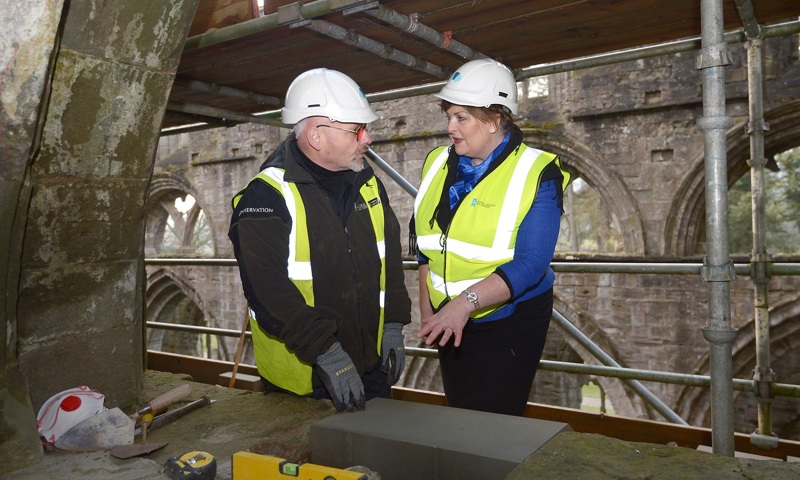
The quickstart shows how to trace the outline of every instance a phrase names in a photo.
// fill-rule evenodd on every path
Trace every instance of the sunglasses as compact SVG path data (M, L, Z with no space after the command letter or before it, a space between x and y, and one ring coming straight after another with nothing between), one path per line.
M366 131L365 125L359 125L356 129L352 130L342 128L331 125L318 125L318 127L325 127L356 134L356 139L359 143L363 137L363 136Z

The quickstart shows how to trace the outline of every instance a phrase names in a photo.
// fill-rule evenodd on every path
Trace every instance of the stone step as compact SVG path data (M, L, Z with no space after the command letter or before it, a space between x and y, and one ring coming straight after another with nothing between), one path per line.
M366 410L360 412L336 414L311 425L312 462L339 468L362 465L380 474L383 480L461 480L473 478L484 480L503 479L530 455L560 432L572 431L569 424L403 401L379 398L368 401Z

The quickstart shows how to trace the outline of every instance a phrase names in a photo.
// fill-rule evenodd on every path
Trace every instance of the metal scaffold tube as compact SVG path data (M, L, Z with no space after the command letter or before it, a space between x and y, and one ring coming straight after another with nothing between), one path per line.
M515 78L519 81L534 77L648 58L697 50L702 40L695 37L643 47L635 48L527 67L515 70ZM258 18L191 37L185 42L184 52L213 46L228 41L253 35L284 26L286 22L299 22L332 12L328 0L316 0L299 6L298 10L289 15L282 10L292 10L287 6L279 9L285 18L279 19L278 13L272 13ZM406 98L438 92L446 84L443 80L426 84L366 94L370 102L378 102ZM764 38L769 38L800 33L800 21L795 20L778 24L762 26L761 33ZM215 125L192 125L187 127L171 127L162 130L162 135L173 135L211 128ZM724 34L724 38L727 43L739 43L745 41L744 34L740 29ZM261 112L250 116L252 118L264 117L271 118L280 118L280 109Z
M413 197L416 197L418 190L399 173L395 170L376 153L371 148L366 151L366 156L397 183L408 193Z
M753 249L751 260L751 280L754 285L754 320L756 351L756 366L753 373L753 378L757 387L756 396L758 403L758 427L751 437L753 443L763 448L774 448L777 444L777 438L772 431L772 400L774 395L771 386L775 379L770 362L770 333L768 287L770 279L769 265L770 259L767 249L766 230L766 176L765 167L767 160L764 154L764 133L768 128L763 118L763 64L762 60L763 42L762 38L752 38L747 43L749 110L748 134L750 135L750 154L752 206Z
M446 50L450 51L466 59L486 58L486 56L459 42L453 39L449 32L444 34L422 24L418 20L418 15L414 14L410 15L404 15L394 10L388 8L378 3L374 8L368 8L363 10L364 12L428 42Z
M726 104L724 67L731 63L724 38L723 23L723 8L721 0L701 0L701 30L702 48L698 60L698 69L701 73L703 92L703 116L698 121L698 126L704 134L705 182L707 253L702 275L708 286L708 321L702 332L710 347L712 438L712 449L715 454L734 456L734 437L732 375L732 343L738 332L732 327L730 297L731 281L736 277L729 256L729 245L727 227L728 204L727 155L726 133L733 123L731 117L726 115Z
M447 78L451 73L438 66L369 38L326 21L320 20L310 20L299 25L314 31L369 52L383 58L391 60L439 78Z
M611 357L592 341L570 322L560 313L554 309L552 317L556 322L558 326L590 352L591 354L605 365L620 368L620 364ZM633 390L651 406L672 423L687 425L687 422L678 415L641 383L637 380L626 379L622 381Z

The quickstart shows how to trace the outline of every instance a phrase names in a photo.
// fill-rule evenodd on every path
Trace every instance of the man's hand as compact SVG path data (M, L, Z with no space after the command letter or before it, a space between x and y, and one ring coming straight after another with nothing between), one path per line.
M382 360L381 370L385 373L388 373L387 382L390 385L394 385L399 379L404 369L405 359L403 328L403 324L395 323L388 323L384 325L382 340L381 356Z
M349 355L342 348L338 341L327 351L317 358L317 365L319 369L319 374L338 411L365 410L365 396L363 383Z

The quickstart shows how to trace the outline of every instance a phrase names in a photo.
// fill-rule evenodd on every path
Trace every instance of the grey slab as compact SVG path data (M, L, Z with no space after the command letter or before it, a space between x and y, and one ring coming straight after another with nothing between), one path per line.
M357 465L364 465L379 473L383 480L452 480L478 479L482 480L503 479L530 455L560 432L572 431L568 424L556 422L379 398L368 401L366 411L336 414L311 425L312 463L341 468Z

